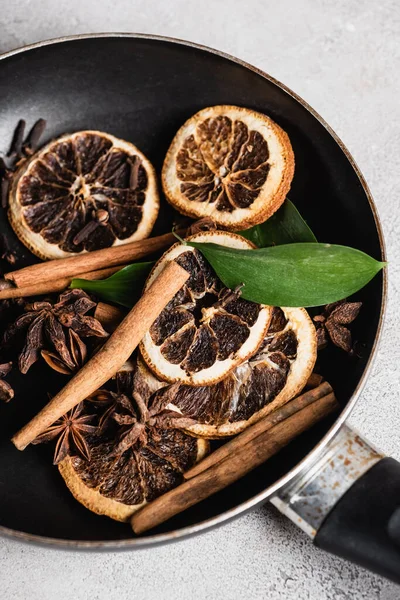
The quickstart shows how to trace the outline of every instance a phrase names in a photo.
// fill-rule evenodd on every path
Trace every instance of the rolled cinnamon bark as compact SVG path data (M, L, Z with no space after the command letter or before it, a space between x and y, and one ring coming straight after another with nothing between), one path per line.
M170 518L214 494L245 475L275 454L296 437L338 408L334 394L332 393L319 399L269 430L262 433L254 438L228 459L210 468L163 495L147 505L133 516L131 522L134 532L140 534L164 522Z
M154 321L168 303L179 290L189 277L189 273L175 262L171 260L102 347L77 373L57 395L26 425L11 439L18 449L22 450L49 426L100 387L114 375L130 356Z
M69 276L52 281L38 282L37 284L26 287L15 287L9 282L11 286L0 291L0 300L14 298L27 297L62 291L68 287L74 277ZM116 266L80 274L79 277L90 280L100 280L106 278L128 265Z
M124 264L137 260L167 247L177 241L172 232L164 235L94 251L80 254L71 257L43 262L4 274L5 279L13 282L16 287L29 287L37 284L37 282L43 283L66 278L79 276L83 273Z
M319 386L321 384L323 380L323 376L319 374L313 372L310 376L305 386L305 389L315 388Z
M210 454L201 461L195 465L184 474L185 479L189 479L228 458L241 449L260 434L267 431L279 423L290 417L309 405L332 392L332 389L329 383L325 382L313 389L307 391L276 410L265 417L261 420L245 430L239 435L235 437Z
M127 312L122 309L103 302L99 302L96 307L94 317L100 322L103 327L108 333L112 333L118 326L123 319Z

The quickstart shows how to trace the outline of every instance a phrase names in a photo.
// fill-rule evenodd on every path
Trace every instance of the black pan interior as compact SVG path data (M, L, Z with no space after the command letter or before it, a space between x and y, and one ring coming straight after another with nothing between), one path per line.
M127 37L80 39L39 47L0 60L0 150L6 151L17 121L23 117L31 126L40 116L48 120L44 141L65 132L83 129L100 129L134 142L151 160L159 172L168 146L177 129L192 114L205 106L224 103L247 106L268 114L288 132L296 155L296 172L290 196L308 221L320 241L347 244L367 252L379 260L381 256L379 237L367 195L345 153L321 123L298 101L272 81L242 65L210 52L170 41ZM64 486L56 468L51 466L51 449L44 447L30 447L23 453L18 452L9 441L11 435L36 413L46 400L46 393L59 385L58 377L37 365L16 384L16 400L0 407L0 526L39 535L72 540L120 540L132 537L129 527L92 514L77 503ZM213 517L245 501L266 488L298 463L327 431L332 422L325 422L240 482L159 528L158 532L166 532ZM324 374L332 384L343 406L349 400L361 377L374 343L382 300L382 279L378 277L356 296L365 303L360 317L354 329L354 336L364 345L362 359L352 360L337 350L326 350L323 360ZM7 223L6 215L2 213L0 219L1 232L6 233L11 244L18 250L19 264L27 264L35 259L17 243ZM156 227L161 231L170 228L170 214L164 210Z

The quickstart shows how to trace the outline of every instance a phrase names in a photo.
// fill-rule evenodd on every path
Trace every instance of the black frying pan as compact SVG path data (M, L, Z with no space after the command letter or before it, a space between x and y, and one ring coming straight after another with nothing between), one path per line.
M83 36L42 43L6 54L0 59L0 149L6 150L17 121L24 117L30 126L41 116L48 121L44 142L65 132L87 129L100 129L134 142L151 160L159 172L168 146L178 128L188 117L205 106L226 103L246 106L268 114L286 130L290 137L296 157L296 171L290 196L306 218L320 240L354 246L379 259L385 259L379 222L371 196L359 170L343 144L318 115L302 100L281 84L253 67L215 51L179 41L148 36L111 35ZM290 502L289 484L307 476L309 467L323 455L329 442L336 435L354 404L374 353L381 323L385 299L385 276L379 275L356 297L365 303L353 333L364 345L362 358L352 361L343 353L327 350L324 354L324 375L332 383L342 407L340 418L328 420L294 442L278 456L229 488L163 525L149 535L136 538L127 526L90 513L73 499L55 468L51 467L51 451L45 447L30 447L21 454L9 441L12 434L28 421L44 403L45 393L60 384L56 376L37 365L25 376L15 381L16 399L0 409L0 532L15 538L49 544L59 548L133 548L153 545L208 529L250 509L271 496L282 509ZM35 259L18 244L2 214L1 229L18 253L20 267ZM351 558L396 578L396 569L378 565L356 552ZM322 535L328 516L317 535L316 541L338 553L347 551L329 544L333 534ZM169 214L166 210L161 212L157 227L158 231L170 229ZM369 474L391 458L372 466ZM336 507L329 515L339 514Z

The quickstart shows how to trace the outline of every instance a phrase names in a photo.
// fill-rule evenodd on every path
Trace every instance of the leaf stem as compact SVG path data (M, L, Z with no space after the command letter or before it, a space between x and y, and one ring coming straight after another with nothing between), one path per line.
M178 233L173 229L172 228L172 233L178 240L179 241L184 245L188 245L187 241L186 241L180 237Z

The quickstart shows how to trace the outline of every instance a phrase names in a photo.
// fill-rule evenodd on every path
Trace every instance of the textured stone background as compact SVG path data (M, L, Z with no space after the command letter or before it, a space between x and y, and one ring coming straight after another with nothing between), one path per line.
M70 0L12 1L0 0L0 52L39 40L69 34L110 31L138 31L179 37L219 48L252 63L281 80L307 100L333 127L350 149L369 183L383 221L390 263L390 301L384 334L374 369L351 421L383 450L400 459L400 423L400 339L397 317L400 281L400 210L398 202L400 183L400 6L397 0L300 0L258 1L172 0L156 2L149 0ZM10 600L61 600L190 599L258 599L395 600L400 597L400 588L375 576L315 549L306 537L271 508L267 506L218 530L168 547L128 554L82 554L62 553L0 540L0 598Z

